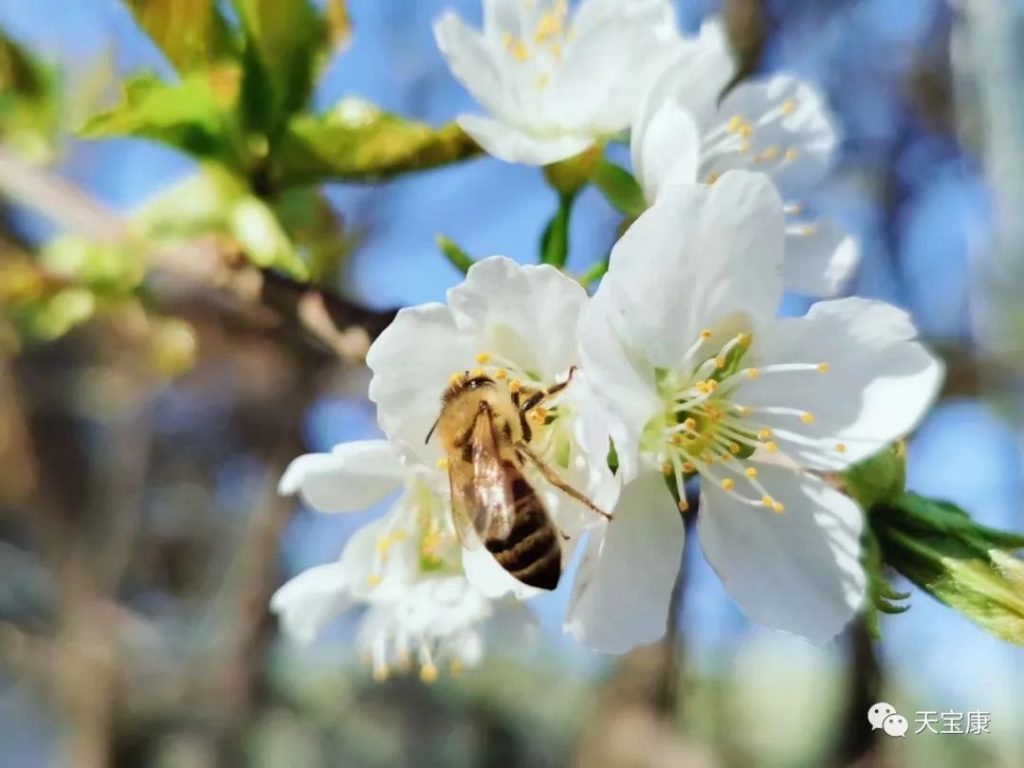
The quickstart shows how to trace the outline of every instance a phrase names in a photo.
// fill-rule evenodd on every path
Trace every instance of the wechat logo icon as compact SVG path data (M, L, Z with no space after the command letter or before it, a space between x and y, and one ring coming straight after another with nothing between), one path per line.
M870 707L867 713L867 718L873 730L881 729L888 735L894 737L905 737L909 727L907 719L898 713L892 705L885 702L879 702Z

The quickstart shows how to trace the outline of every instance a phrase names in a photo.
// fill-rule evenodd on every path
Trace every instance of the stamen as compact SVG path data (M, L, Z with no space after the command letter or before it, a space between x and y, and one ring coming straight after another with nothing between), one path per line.
M521 381L518 379L511 379L508 383L508 387L511 393L515 393L520 392L523 386Z
M793 114L796 110L797 104L796 100L792 98L787 98L783 103L781 108L782 114L787 116Z
M817 368L818 372L824 373L828 373L830 369L829 362L822 362L818 363Z
M788 148L785 152L783 158L784 162L792 162L796 160L800 153L796 148Z
M486 365L490 362L491 358L491 354L487 352L479 352L475 357L476 362L481 365Z
M463 372L454 372L449 378L449 385L453 386L457 384L462 380L463 376Z
M500 368L495 371L495 378L498 380L503 380L507 378L508 374L507 370L503 368Z
M688 502L684 496L678 503L677 506L680 512L686 512L689 508Z
M748 379L752 380L757 379L760 375L760 370L757 368L748 368L745 372Z
M744 471L744 473L747 477L752 479L758 477L758 471L756 468L751 466L752 467L747 467Z
M724 489L728 491L733 490L735 483L731 478L724 478L721 484Z
M436 463L436 467L440 470L444 471L448 469L448 461L446 457L441 457L443 458L438 459Z
M845 453L847 449L846 445L843 443L837 443L835 447L836 451L840 453Z
M809 412L805 412L800 417L802 422L806 424L810 424L814 422L815 418L813 413Z

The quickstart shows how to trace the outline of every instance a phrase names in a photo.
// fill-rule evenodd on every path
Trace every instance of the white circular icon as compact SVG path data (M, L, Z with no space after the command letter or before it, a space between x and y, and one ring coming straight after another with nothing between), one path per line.
M906 718L898 714L892 714L885 718L882 726L885 733L890 736L897 737L905 737L908 730L908 722Z
M869 709L867 714L867 718L872 726L872 731L883 727L883 724L887 717L896 713L896 709L891 705L885 702L878 702Z

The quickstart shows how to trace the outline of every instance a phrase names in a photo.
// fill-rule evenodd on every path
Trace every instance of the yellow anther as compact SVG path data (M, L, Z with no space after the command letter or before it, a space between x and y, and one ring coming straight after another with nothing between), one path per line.
M764 446L765 450L769 453L775 453L779 450L777 444L773 441L768 441Z
M542 90L547 87L550 83L551 76L550 73L542 72L534 79L534 87L539 90Z
M837 452L841 453L845 453L847 449L846 445L843 443L837 443L835 447Z
M375 573L371 573L367 578L367 582L369 586L374 587L380 584L382 580L382 578L379 574Z
M548 416L548 410L542 406L538 406L529 414L532 421L538 424L544 423Z
M722 412L718 409L714 407L709 407L708 411L711 421L716 422L721 420L722 416Z
M481 365L486 365L490 362L491 358L491 354L486 352L479 352L475 357L476 362Z
M694 431L697 426L696 420L692 417L688 417L683 423L684 428L689 431Z
M696 469L695 465L690 462L684 462L682 465L682 469L684 473L688 474L695 473Z
M564 30L564 16L559 12L560 8L556 8L542 15L538 22L535 31L534 38L537 43L541 43L550 38L560 35Z
M751 340L751 336L749 333L741 332L736 335L736 340L739 345L745 347L749 346Z
M503 368L498 368L495 373L495 378L498 380L504 380L508 376L507 370Z
M387 680L389 676L389 669L385 663L380 665L375 665L373 669L373 679L377 682L383 682Z
M513 38L508 46L508 49L514 59L520 62L526 62L530 57L530 51L526 44L521 40Z
M772 505L772 511L777 514L782 514L785 510L785 506L780 502L775 501Z
M797 232L798 236L805 237L811 237L815 235L818 230L816 225L812 224L807 224L800 227Z
M707 180L707 184L712 185L716 183L721 176L721 172L713 171L708 173Z
M729 450L731 454L737 454L741 451L741 447L737 442L732 442L729 446Z
M724 453L719 455L719 460L722 462L728 462L733 460L733 455L730 453Z
M805 412L800 417L802 422L806 424L810 424L814 422L815 418L813 413L809 412Z
M775 160L780 155L780 151L779 147L772 145L759 152L755 158L756 161L768 161Z
M668 462L664 462L662 465L662 470L663 474L667 476L671 476L674 471L672 465Z
M752 136L753 132L753 126L749 123L743 123L738 130L739 135L744 139L748 139Z
M718 381L713 379L709 379L705 381L708 392L713 392L717 389L718 385Z
M721 485L726 491L730 491L734 488L735 482L730 478L723 479Z
M763 441L769 440L773 434L771 429L768 428L764 428L758 431L758 438Z
M695 386L699 393L704 394L708 394L710 390L709 389L707 381L702 380L697 382Z
M741 154L744 154L750 151L752 145L750 141L744 140L740 145L737 152Z
M449 671L452 676L459 676L464 670L464 666L461 660L457 658L452 658L449 663Z
M436 467L440 470L444 471L448 469L448 461L446 457L443 457L438 459L436 463Z
M826 373L829 372L830 368L829 364L824 361L817 364L817 370L822 373Z
M746 371L747 378L752 380L757 379L760 375L760 370L757 368L749 368Z
M432 663L428 663L421 666L419 675L422 682L429 684L434 682L438 679L439 673L437 667Z
M771 508L775 503L773 498L768 495L764 495L761 500L761 504L766 507Z
M471 378L476 378L484 376L484 370L478 367L471 370L469 374Z
M682 498L678 503L677 506L680 512L685 512L689 509L689 505L686 499Z
M796 109L797 105L796 100L792 98L788 98L782 103L781 110L784 115L790 115L794 113Z
M454 372L449 378L449 385L456 385L462 380L463 376L463 372Z
M727 132L734 133L739 131L744 124L744 119L739 115L733 115L728 122L727 127Z
M682 446L684 442L684 438L682 434L676 433L672 435L671 440L672 444L678 447Z
M747 406L735 406L738 413L740 417L744 417L749 416L751 412L751 408Z
M796 160L800 153L796 148L788 148L784 154L784 161L789 162Z
M715 362L716 368L720 369L724 368L727 364L727 360L725 356L720 355L715 358Z
M704 340L710 339L712 335L711 331L707 329L703 329L700 333L700 338Z
M510 379L508 383L508 387L511 393L516 393L521 391L523 386L521 381L517 379Z

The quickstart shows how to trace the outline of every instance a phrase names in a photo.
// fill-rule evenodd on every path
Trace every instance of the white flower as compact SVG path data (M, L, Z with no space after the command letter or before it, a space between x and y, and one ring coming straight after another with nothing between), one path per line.
M632 165L649 202L669 183L713 182L729 169L745 169L769 174L785 202L787 243L783 272L785 288L812 296L832 296L839 291L856 266L859 256L857 244L834 220L814 215L807 198L829 169L837 140L834 123L822 99L810 85L786 74L745 80L718 101L735 68L720 21L705 22L698 38L681 40L676 55L650 88L634 124L631 139Z
M551 266L521 266L504 257L491 257L472 265L463 283L448 291L448 305L429 304L402 310L368 350L367 362L373 373L368 394L378 407L378 421L385 434L394 441L412 446L424 466L444 461L437 437L423 444L441 409L441 396L453 376L488 374L512 389L543 390L566 380L577 361L577 325L589 297L580 285ZM530 447L567 482L604 508L615 500L616 485L605 460L609 446L607 430L592 404L587 377L576 372L568 386L531 414L532 436ZM561 549L566 563L581 531L601 518L595 512L561 492L526 465L527 476L543 499L556 525L570 541ZM486 579L496 579L500 568L483 548L468 554L465 565L472 582L489 595Z
M468 582L462 571L462 554L450 526L443 473L400 458L386 440L341 443L331 454L310 454L294 460L279 483L283 494L299 493L307 502L325 512L345 512L363 509L401 488L405 489L386 515L360 528L350 538L337 562L310 568L283 585L272 598L271 607L279 616L285 633L307 644L341 612L360 605L369 605L360 626L357 642L371 657L375 676L386 676L390 665L407 666L417 659L423 679L435 678L440 661L456 666L474 664L481 656L480 624L492 615L490 601Z
M446 12L435 25L435 39L452 72L491 116L461 115L458 124L490 154L510 162L545 165L577 155L596 142L628 127L634 116L640 95L663 65L676 35L674 13L668 0L582 0L570 19L567 0L484 0L484 30L471 30L454 12Z
M609 269L581 324L581 359L597 396L605 402L626 488L604 537L592 536L577 585L576 609L569 626L580 639L611 651L653 639L663 631L670 586L654 583L678 567L684 531L667 486L685 501L684 480L701 477L701 502L697 527L704 553L740 606L754 620L822 642L836 635L861 604L866 580L859 560L862 513L853 502L807 470L840 470L911 431L935 395L942 375L941 366L915 339L915 331L906 313L884 303L854 298L817 303L806 317L778 319L785 223L778 194L764 175L730 170L712 186L667 187L613 248Z
M385 679L392 668L407 672L414 663L418 665L421 679L429 683L437 678L439 667L446 667L455 675L463 668L474 666L480 662L483 652L482 624L491 618L493 613L491 602L471 587L463 576L451 575L426 579L414 585L397 600L372 604L362 619L356 639L357 646L370 661L375 679Z

